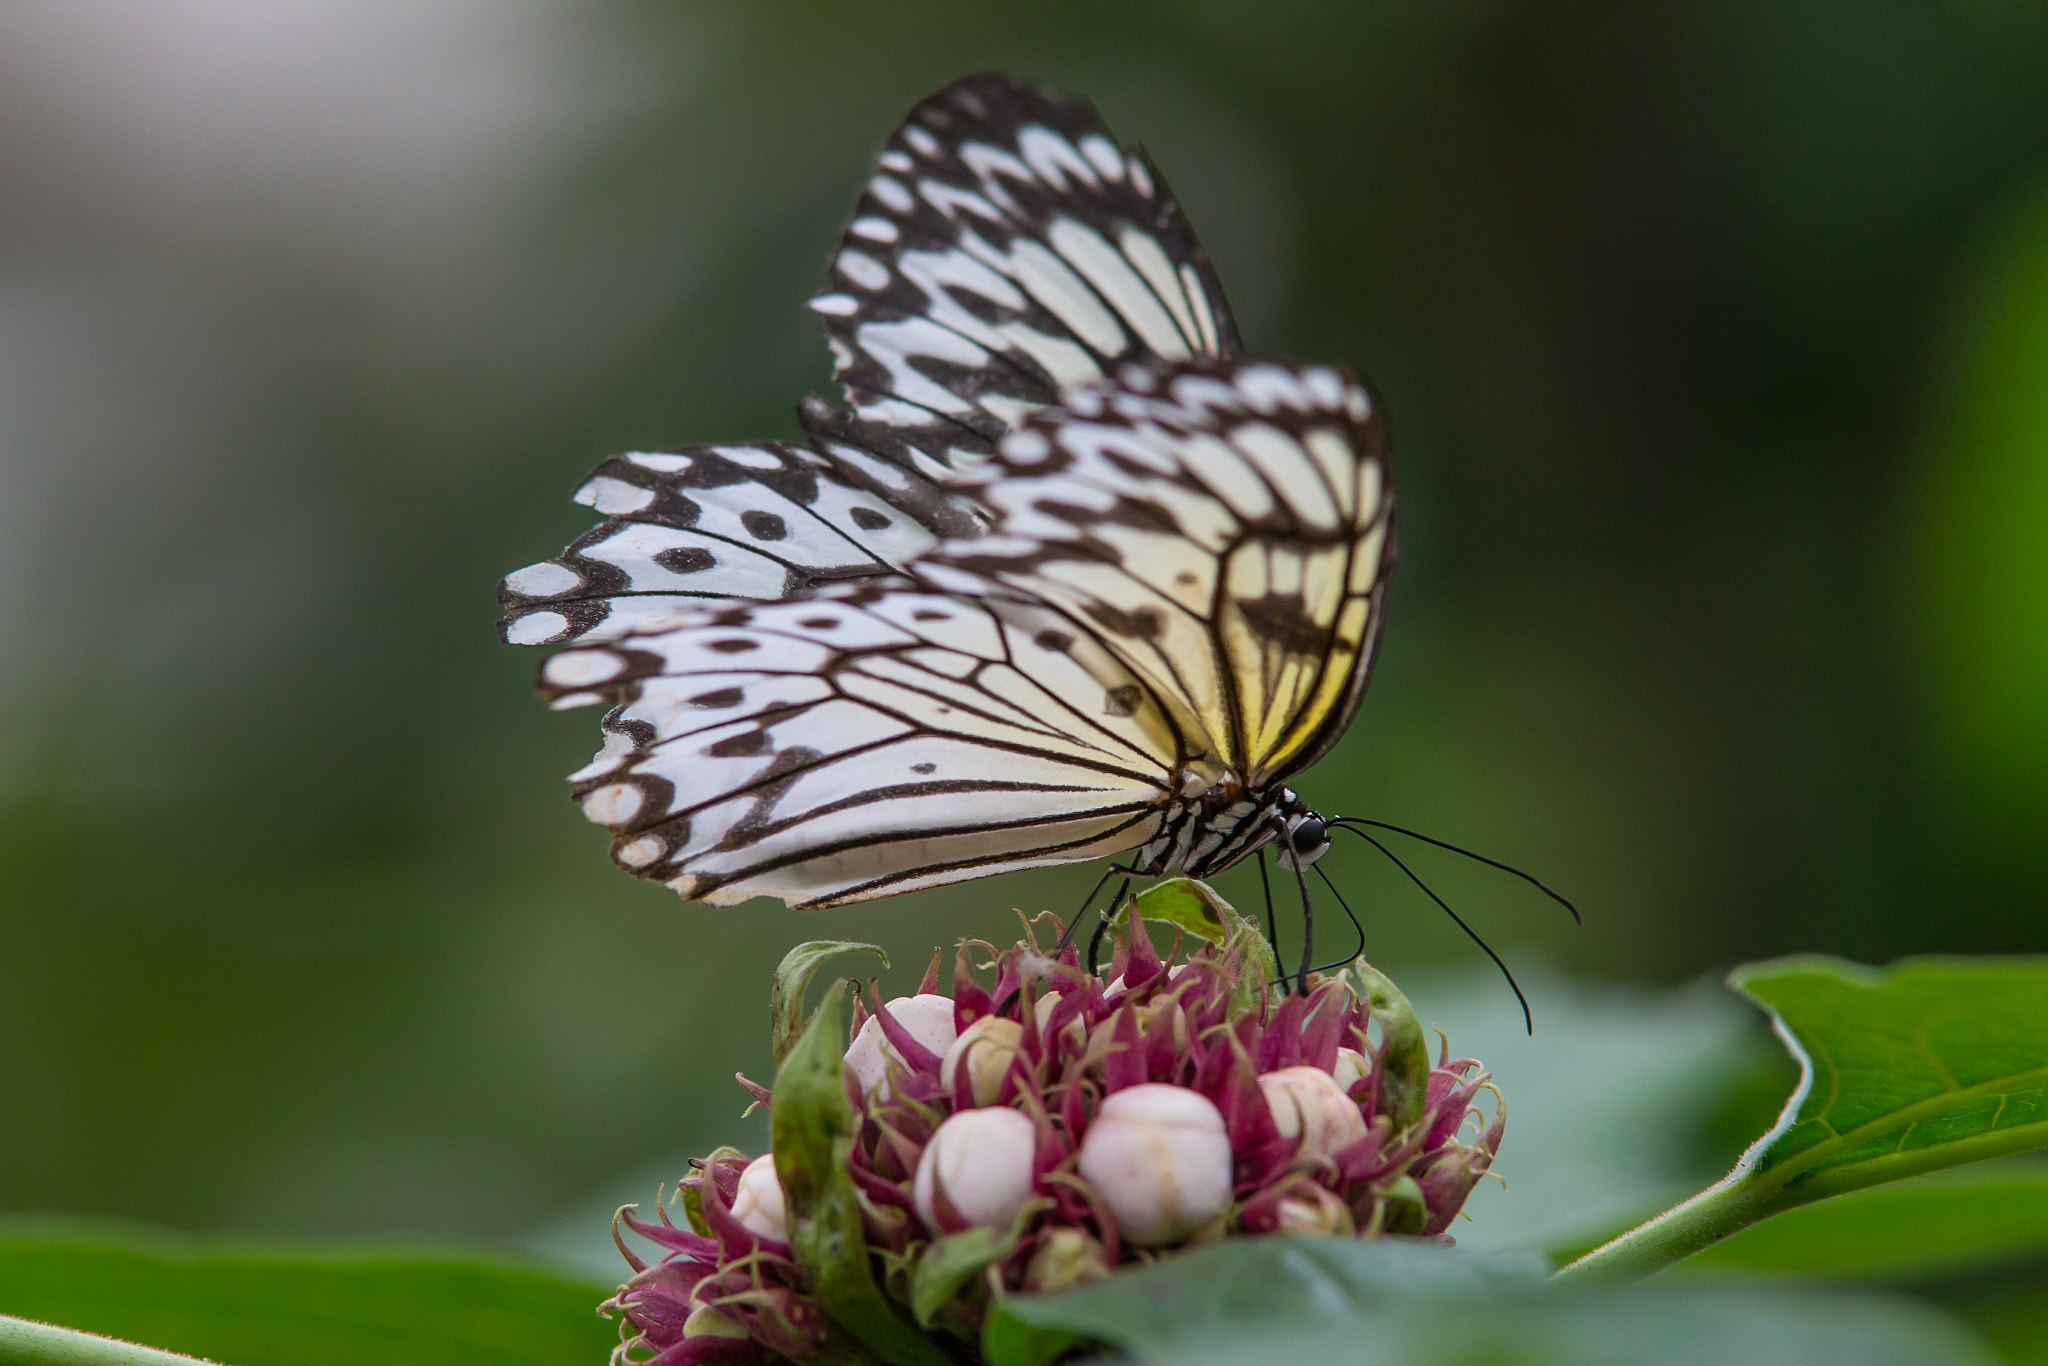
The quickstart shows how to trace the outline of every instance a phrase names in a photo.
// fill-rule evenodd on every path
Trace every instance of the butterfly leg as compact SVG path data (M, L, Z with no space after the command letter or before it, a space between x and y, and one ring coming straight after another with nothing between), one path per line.
M1304 946L1295 982L1295 990L1304 993L1308 990L1306 979L1312 969L1314 936L1312 903L1305 873L1299 866L1295 870L1304 918Z
M1071 942L1079 924L1096 897L1111 878L1127 871L1119 866L1112 864L1094 886L1081 906L1066 925L1060 938L1052 951L1051 956L1057 959Z

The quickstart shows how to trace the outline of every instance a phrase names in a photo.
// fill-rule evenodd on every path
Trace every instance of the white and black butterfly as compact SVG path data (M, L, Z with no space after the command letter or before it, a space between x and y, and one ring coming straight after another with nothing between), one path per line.
M1283 864L1304 868L1328 847L1325 825L1284 785L1342 735L1367 684L1395 545L1392 478L1376 403L1345 370L1244 356L1214 272L1155 169L1113 141L1092 109L994 74L959 80L919 104L885 145L813 308L824 318L848 407L812 397L799 411L812 444L696 446L605 461L577 495L608 518L560 555L504 579L505 640L569 645L542 664L541 689L556 708L608 702L603 750L572 779L586 815L614 831L617 862L697 900L726 905L767 894L805 908L841 904L1005 871L1131 853L1134 872L1214 874L1277 839Z

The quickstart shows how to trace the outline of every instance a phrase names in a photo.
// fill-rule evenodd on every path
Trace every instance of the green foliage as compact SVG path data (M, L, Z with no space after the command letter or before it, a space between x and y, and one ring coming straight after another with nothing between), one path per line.
M1751 1285L1657 1287L1610 1291L1569 1290L1547 1283L1537 1259L1484 1259L1422 1242L1276 1237L1223 1243L1055 1297L1011 1297L999 1309L1006 1322L984 1336L993 1366L1042 1366L1023 1327L1108 1343L1144 1363L1204 1362L1217 1366L1258 1366L1265 1363L1401 1363L1410 1366L1462 1363L1814 1363L1940 1363L1951 1366L1992 1360L1970 1336L1930 1310L1877 1296L1802 1292Z
M1349 969L1382 1034L1379 1059L1382 1068L1381 1093L1388 1099L1387 1109L1399 1129L1405 1129L1420 1119L1427 1100L1427 1086L1431 1065L1422 1025L1406 995L1388 977L1360 961Z
M912 1308L920 1325L928 1327L940 1309L978 1272L1007 1256L1016 1246L1028 1221L1051 1202L1041 1200L1029 1202L1020 1210L1007 1229L974 1227L936 1239L919 1255L912 1276Z
M99 1224L39 1221L0 1225L0 1313L75 1328L243 1366L436 1366L452 1360L488 1360L496 1366L584 1366L604 1359L617 1334L594 1310L606 1291L488 1253L417 1249L323 1251L181 1237ZM43 1362L89 1366L127 1360L89 1343L34 1350L0 1335L0 1363Z
M790 1246L815 1298L832 1319L892 1366L947 1366L947 1357L896 1312L873 1281L857 1197L846 1167L853 1141L853 1115L841 1077L847 1027L844 1003L854 986L847 980L828 993L778 1071L770 1111L777 1174L786 1194Z
M778 1070L803 1032L805 1025L805 999L816 972L830 959L849 953L871 952L881 959L884 969L890 965L887 955L879 946L855 941L809 941L792 948L783 958L773 977L770 1002L772 1057Z
M2048 1163L2034 1158L2018 1158L1966 1167L1865 1190L1791 1210L1745 1229L1695 1255L1686 1265L1707 1268L1737 1267L1752 1270L1841 1278L1918 1281L2036 1257L2048 1248Z
M1242 974L1230 1007L1232 1017L1255 1005L1263 985L1278 977L1277 960L1262 928L1241 913L1203 880L1176 876L1156 883L1135 895L1130 902L1144 920L1173 925L1246 960L1251 970ZM1115 921L1121 924L1129 911L1121 909Z
M1750 1149L1723 1182L1565 1267L1565 1279L1631 1279L1654 1272L1763 1219L1830 1196L2048 1144L2048 960L1913 959L1879 972L1831 958L1802 956L1742 967L1730 984L1770 1012L1780 1036L1802 1066L1802 1082L1776 1126Z

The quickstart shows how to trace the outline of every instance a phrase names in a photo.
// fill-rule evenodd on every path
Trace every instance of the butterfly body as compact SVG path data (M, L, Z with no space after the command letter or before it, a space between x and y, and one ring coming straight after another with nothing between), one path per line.
M607 460L577 495L609 519L556 557L505 580L506 639L566 646L541 666L541 691L557 707L609 702L604 749L571 781L587 816L613 831L616 861L691 898L725 905L768 894L800 906L836 905L1003 871L1120 855L1135 874L1210 876L1277 842L1283 867L1304 868L1328 846L1323 823L1287 785L1344 733L1369 676L1395 542L1391 472L1378 408L1361 381L1341 369L1243 355L1213 270L1150 163L1115 144L1089 108L998 76L971 76L920 103L884 147L818 299L849 407L812 398L799 411L811 442L698 446Z

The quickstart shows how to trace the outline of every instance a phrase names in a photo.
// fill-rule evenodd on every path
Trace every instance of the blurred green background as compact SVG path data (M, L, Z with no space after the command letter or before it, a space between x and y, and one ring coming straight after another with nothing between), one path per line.
M881 939L906 990L935 941L1013 932L1012 906L1071 909L1091 875L1032 875L803 918L774 905L712 912L616 871L561 781L595 746L595 713L546 714L530 695L536 656L495 642L494 582L588 525L568 493L608 453L708 440L797 436L793 404L828 381L824 345L804 310L875 145L913 100L957 73L997 66L1086 95L1163 166L1210 248L1253 348L1355 363L1375 377L1396 436L1405 536L1379 674L1354 732L1300 787L1318 805L1403 822L1526 865L1581 900L1584 931L1516 884L1432 854L1417 863L1531 981L1540 1034L1518 1041L1503 990L1450 983L1477 951L1365 852L1326 863L1367 912L1374 958L1414 982L1426 1014L1488 1040L1502 1074L1578 1071L1614 1030L1571 976L1670 987L1776 952L2041 951L2048 881L2048 8L2019 5L508 5L479 0L47 6L0 4L0 1206L270 1234L485 1239L582 1255L610 1210L720 1140L752 1138L732 1069L766 1077L766 975L799 937ZM1752 1026L1687 994L1656 1018L1679 1052Z

